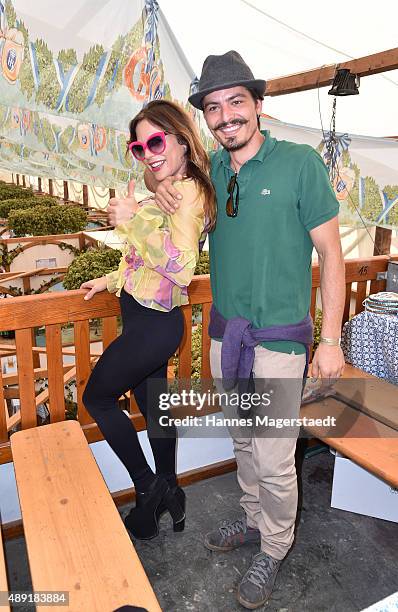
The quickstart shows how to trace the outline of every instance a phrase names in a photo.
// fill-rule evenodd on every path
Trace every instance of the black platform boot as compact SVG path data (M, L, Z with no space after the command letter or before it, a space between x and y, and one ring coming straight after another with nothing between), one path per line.
M171 487L167 494L165 499L159 506L157 510L157 516L158 522L162 515L168 510L166 503L178 503L184 513L184 518L177 522L173 521L173 528L174 532L183 532L185 525L185 511L186 499L185 492L179 486Z
M136 492L136 505L126 517L124 521L126 526L135 538L140 539L151 539L159 534L159 529L158 523L160 515L158 510L163 508L169 512L173 520L173 524L175 531L181 531L180 524L184 525L185 513L184 507L180 503L177 495L173 495L166 480L156 475L156 478L148 490L144 493Z

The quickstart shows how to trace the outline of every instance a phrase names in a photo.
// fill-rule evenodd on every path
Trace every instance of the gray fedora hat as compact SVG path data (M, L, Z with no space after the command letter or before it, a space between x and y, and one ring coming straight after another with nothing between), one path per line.
M237 86L242 86L253 89L261 96L263 96L266 84L265 80L254 79L254 75L249 67L242 58L236 51L232 50L222 55L209 55L204 62L199 83L198 91L189 96L188 101L195 107L202 110L202 101L205 96L212 92Z

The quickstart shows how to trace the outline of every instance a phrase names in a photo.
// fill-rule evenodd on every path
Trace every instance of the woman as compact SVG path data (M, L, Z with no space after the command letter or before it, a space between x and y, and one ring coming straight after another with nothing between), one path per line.
M175 462L176 431L169 426L166 431L159 429L159 394L167 389L167 365L180 343L183 335L183 319L180 306L188 303L187 288L193 276L199 256L199 243L215 223L215 195L209 176L209 161L194 124L189 115L176 104L163 100L150 102L130 123L129 151L160 181L169 176L179 174L184 177L178 187L183 196L178 212L171 216L163 214L150 198L136 205L132 219L116 228L118 235L125 240L126 250L117 271L82 284L82 288L90 290L85 298L91 298L94 293L107 289L119 295L123 325L122 334L106 349L96 365L86 387L83 400L88 411L96 421L104 437L128 470L136 489L136 505L125 519L125 524L135 537L148 540L158 534L158 519L163 512L170 511L175 531L183 531L185 522L185 494L177 485ZM140 410L147 422L147 430L156 468L156 474L151 470L142 451L135 428L126 414L118 406L120 395L132 389Z

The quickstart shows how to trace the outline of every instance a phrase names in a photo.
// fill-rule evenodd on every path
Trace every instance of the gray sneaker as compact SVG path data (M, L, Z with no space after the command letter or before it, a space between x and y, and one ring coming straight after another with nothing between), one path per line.
M206 534L204 540L204 544L208 549L218 551L229 551L239 547L247 543L259 543L261 539L259 530L247 526L247 522L246 515L232 521L224 520L217 529Z
M239 585L237 593L237 598L240 604L246 608L252 610L264 605L270 597L273 589L274 584L281 562L280 560L276 560L265 552L260 552L254 556L251 566L242 579Z

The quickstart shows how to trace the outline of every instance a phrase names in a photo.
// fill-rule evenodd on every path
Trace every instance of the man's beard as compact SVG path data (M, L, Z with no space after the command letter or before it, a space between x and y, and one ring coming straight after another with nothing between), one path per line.
M245 147L249 141L250 140L246 140L240 143L236 142L236 143L231 142L230 144L228 143L224 144L224 149L230 152L239 150ZM230 139L231 141L234 139Z
M222 141L218 140L217 136L217 132L221 129L228 126L235 125L241 125L239 126L245 125L248 121L241 119L234 119L228 122L223 122L217 125L214 131L215 135L217 139L223 146L227 151L232 151L240 149L243 145L244 147L246 143L234 143L236 136L229 137L222 134ZM224 138L226 139L226 143L224 143Z
M252 135L247 138L242 142L236 142L237 136L232 136L230 137L222 135L223 140L219 140L217 137L217 132L221 129L228 126L233 125L246 125L249 121L241 119L236 119L228 122L225 122L218 124L214 130L214 134L216 138L225 149L230 152L239 150L245 147L251 139L253 135ZM224 142L224 138L227 140Z

